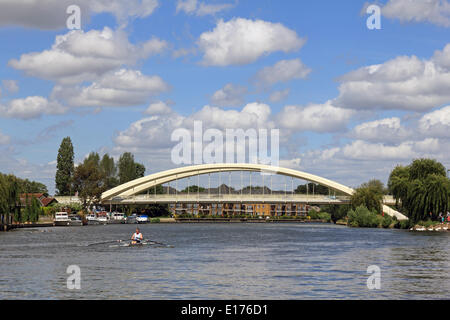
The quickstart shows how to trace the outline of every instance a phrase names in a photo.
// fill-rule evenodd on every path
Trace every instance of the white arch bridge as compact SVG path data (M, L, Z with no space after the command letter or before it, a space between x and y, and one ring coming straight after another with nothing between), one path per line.
M295 170L258 164L238 164L228 163L226 164L210 164L178 168L157 173L131 181L103 193L101 199L103 204L113 205L128 204L163 204L186 203L270 203L274 204L303 203L312 205L329 204L348 204L353 193L353 189L328 179L307 173ZM264 186L260 192L256 193L246 193L233 194L225 192L220 193L220 187L218 194L207 194L196 192L181 194L176 189L175 193L170 192L163 194L150 193L151 188L156 190L156 186L196 176L226 172L240 172L257 172L262 174L263 182L265 176L276 174L304 180L325 186L331 190L338 191L341 196L330 196L309 194L303 195L285 192L272 192L272 188L266 194ZM396 203L392 197L384 197L383 212L400 220L407 220L407 217L387 205Z

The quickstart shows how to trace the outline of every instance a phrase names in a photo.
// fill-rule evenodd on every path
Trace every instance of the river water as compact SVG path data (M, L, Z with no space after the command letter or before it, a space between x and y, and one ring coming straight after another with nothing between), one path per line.
M120 225L23 229L0 234L0 299L450 299L450 233L415 233L401 230L357 229L325 224L264 224L153 224L140 226L145 237L175 246L173 248L152 246L138 247L114 247L109 244L89 245L98 242L129 238L135 229L134 225ZM67 289L68 265L78 265L81 271L81 290ZM381 289L369 290L367 286L367 267L377 265L381 271Z

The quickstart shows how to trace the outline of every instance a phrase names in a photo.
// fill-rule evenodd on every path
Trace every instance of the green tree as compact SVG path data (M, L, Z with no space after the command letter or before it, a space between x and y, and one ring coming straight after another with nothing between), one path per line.
M409 167L409 180L415 180L417 179L422 180L426 179L429 175L433 174L441 176L446 177L446 170L444 166L440 163L433 159L415 159Z
M345 218L346 217L348 212L351 208L350 206L346 205L338 205L332 204L334 205L327 205L320 208L325 212L329 212L331 216L331 221L335 224L340 220Z
M194 185L187 187L183 190L182 189L181 193L197 193L197 192L201 193L206 191L206 189L205 188Z
M399 200L405 201L407 197L409 181L409 168L402 166L397 166L391 173L389 178L388 185L388 190L393 196L396 200L396 205L398 208Z
M118 172L119 180L119 184L123 184L136 179L144 176L145 172L145 166L141 164L135 162L133 154L127 152L122 154L118 161L118 165L119 173Z
M328 195L330 191L328 187L318 184L313 183L309 183L304 185L300 185L293 191L297 194L307 194L307 193L311 194L324 195Z
M364 185L355 190L354 194L351 197L351 202L353 209L361 206L365 207L370 211L382 212L382 208L383 194L376 188L370 186Z
M82 203L83 209L86 210L91 207L92 204L99 202L101 198L101 194L105 191L105 187L103 183L104 179L99 164L99 158L98 154L92 153L84 160L84 162L76 167L73 180L75 189L78 191L80 199Z
M368 188L372 190L376 193L380 194L385 195L388 193L388 190L380 180L374 179L366 183L362 183L361 187L366 188Z
M398 205L400 200L402 209L413 222L430 219L436 220L440 212L444 213L448 210L448 206L450 189L450 182L446 175L445 167L440 163L435 160L429 159L418 159L413 161L410 165L406 167L398 166L391 172L388 185L390 191L396 200Z
M62 141L58 151L57 160L57 169L55 179L57 194L61 196L69 196L71 192L72 179L74 171L74 151L72 143L70 137L65 137Z
M104 185L106 190L112 189L113 188L119 185L119 181L117 178L117 168L114 161L113 157L111 157L107 154L105 154L102 158L100 162L100 169L104 178Z

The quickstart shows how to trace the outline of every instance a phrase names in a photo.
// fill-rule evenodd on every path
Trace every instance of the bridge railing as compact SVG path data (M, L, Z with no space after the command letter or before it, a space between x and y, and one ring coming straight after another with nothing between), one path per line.
M349 202L351 197L345 196L306 195L278 194L273 195L255 194L220 194L222 195L214 194L202 194L192 193L190 194L169 194L147 195L138 195L126 197L116 197L112 199L112 202L180 202L178 201L201 202L239 202L243 201L248 202L264 202L268 203L273 202L293 202L310 203L308 202L330 203L337 202L335 203Z

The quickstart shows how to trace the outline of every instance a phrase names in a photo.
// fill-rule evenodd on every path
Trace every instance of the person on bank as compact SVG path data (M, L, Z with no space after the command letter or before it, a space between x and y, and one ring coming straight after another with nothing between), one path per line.
M136 244L140 243L143 239L143 235L140 231L139 228L136 228L136 232L132 235L131 240L132 240L132 244Z

